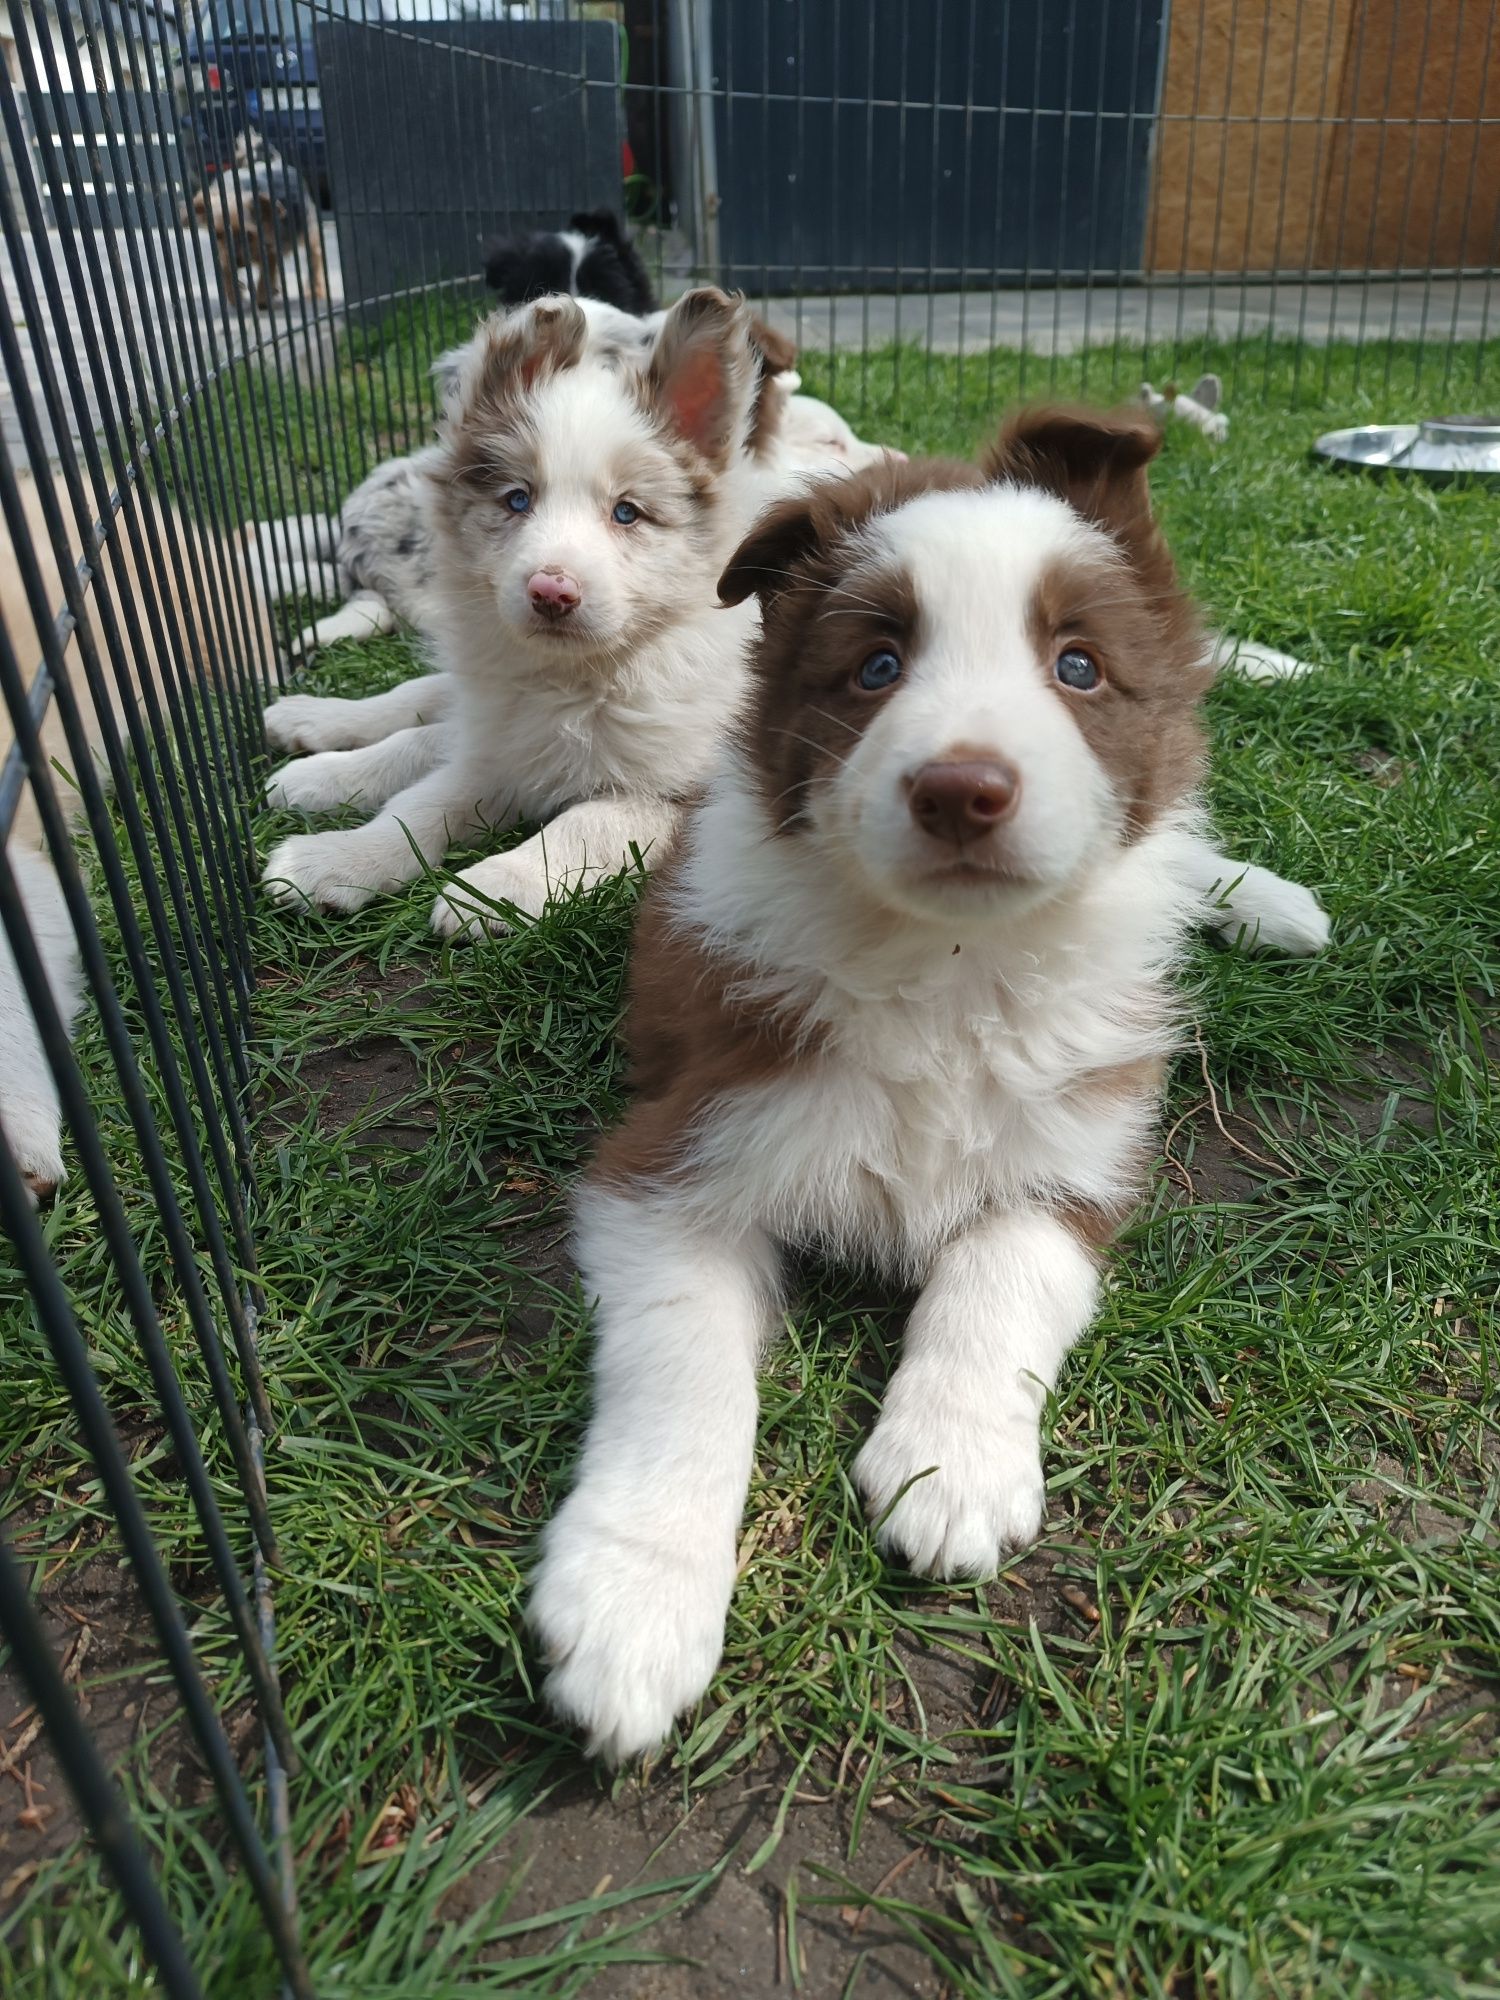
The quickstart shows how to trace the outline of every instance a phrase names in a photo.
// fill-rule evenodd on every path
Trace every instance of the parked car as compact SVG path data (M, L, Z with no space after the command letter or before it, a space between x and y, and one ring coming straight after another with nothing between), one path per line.
M233 160L235 141L247 123L296 168L324 204L329 198L326 149L314 43L314 21L318 14L379 18L379 0L320 0L316 9L304 0L214 0L188 39L184 57L200 84L194 135L206 174L211 175Z

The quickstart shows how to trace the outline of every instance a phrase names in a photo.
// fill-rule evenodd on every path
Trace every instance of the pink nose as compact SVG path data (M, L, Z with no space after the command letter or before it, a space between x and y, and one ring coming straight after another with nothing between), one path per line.
M548 568L535 572L528 581L527 590L532 609L539 615L550 620L561 620L573 612L581 602L581 591L577 581L558 568Z
M987 834L1016 808L1021 790L1020 773L999 758L980 761L932 762L921 768L910 783L909 808L919 827L935 838L961 845Z

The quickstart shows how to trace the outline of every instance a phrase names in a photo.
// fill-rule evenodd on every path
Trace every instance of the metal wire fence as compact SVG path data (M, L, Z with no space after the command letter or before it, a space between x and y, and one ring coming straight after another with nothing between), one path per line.
M753 292L854 415L883 364L919 399L933 380L903 353L951 354L992 391L998 352L1020 357L1004 378L1025 390L1059 376L1103 395L1205 364L1264 394L1317 385L1320 347L1354 338L1374 380L1482 389L1500 235L1500 57L1491 63L1495 9L1459 0L1181 0L1178 6L940 0L625 0L619 5L447 5L439 0L215 0L199 18L158 0L15 0L4 29L0 493L7 543L0 681L14 739L0 768L0 1211L10 1243L2 1358L10 1480L0 1497L0 1625L9 1648L0 1774L47 1750L115 1876L163 1992L204 1991L161 1878L161 1835L136 1788L129 1810L75 1693L83 1663L61 1585L80 1553L48 1532L55 1439L26 1433L26 1377L48 1371L65 1386L91 1488L89 1549L126 1557L158 1667L212 1789L209 1845L248 1879L289 1990L312 1992L299 1939L285 1797L298 1765L276 1683L274 1449L281 1390L261 1375L256 1244L253 822L262 699L282 679L267 545L244 524L271 518L314 577L325 559L308 517L329 515L372 465L425 439L434 409L426 363L474 322L485 238L623 208L664 299L705 277ZM39 1200L60 1170L65 1126L69 1202L87 1212L91 1256L63 1255ZM202 1574L168 1568L153 1523L174 1494L191 1509ZM247 1779L236 1719L253 1709L264 1753ZM123 1340L143 1389L104 1364Z

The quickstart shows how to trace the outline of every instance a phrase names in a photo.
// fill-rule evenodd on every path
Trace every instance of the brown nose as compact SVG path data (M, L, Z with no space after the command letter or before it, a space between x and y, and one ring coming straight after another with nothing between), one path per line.
M549 620L560 620L572 613L581 601L581 592L576 580L560 569L548 568L536 572L529 578L527 587L530 603L537 614Z
M910 783L909 808L918 825L931 836L960 845L986 835L1013 811L1020 797L1021 777L1013 767L997 758L983 761L931 762L920 769Z

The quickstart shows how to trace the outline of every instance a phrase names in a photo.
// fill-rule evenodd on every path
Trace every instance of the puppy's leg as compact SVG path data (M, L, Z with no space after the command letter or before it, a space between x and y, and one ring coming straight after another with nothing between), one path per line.
M333 564L314 559L305 561L298 555L286 554L278 566L278 587L281 602L288 598L305 597L320 601L337 601L339 594L337 572Z
M551 899L581 888L588 888L632 865L637 849L647 865L664 850L680 816L680 807L661 799L632 798L587 800L562 812L538 834L505 853L491 856L458 874L434 906L433 927L442 935L503 933L510 927L503 912L490 906L496 903L513 904L526 915L538 917Z
M1044 1495L1039 1426L1041 1406L1065 1355L1090 1322L1099 1286L1095 1263L1074 1234L1050 1214L1023 1211L986 1217L941 1252L913 1311L880 1418L854 1465L854 1478L866 1497L881 1547L904 1556L912 1569L932 1576L988 1575L998 1567L1005 1552L1033 1542L1041 1526Z
M1329 919L1311 891L1264 868L1230 859L1206 841L1194 842L1194 885L1204 897L1206 921L1224 941L1302 956L1315 954L1327 947L1330 934Z
M443 719L450 713L457 683L447 674L419 675L381 694L358 699L304 695L287 695L270 704L264 712L265 735L272 748L292 754L363 747L377 742L396 731Z
M291 645L292 654L304 657L319 649L347 639L363 639L395 631L398 622L395 613L385 601L374 592L362 591L342 605L338 611L327 615L297 635Z
M278 520L256 523L242 531L248 545L257 546L269 574L272 594L277 601L296 594L312 594L308 587L307 555L310 550L318 570L320 587L323 579L321 565L333 563L337 539L337 525L327 516L317 513L307 513Z
M255 228L255 249L260 275L256 293L257 303L262 310L268 310L277 294L279 283L279 257L277 243L277 220L275 203L268 194L260 193L255 196L256 223Z
M553 1709L584 1732L591 1751L615 1763L653 1749L703 1693L720 1659L754 1443L757 1356L770 1328L776 1281L774 1255L763 1237L720 1238L695 1229L667 1204L586 1184L579 1202L579 1249L587 1289L597 1289L595 1403L574 1488L544 1534L528 1615L549 1667L546 1696Z
M378 816L359 829L294 836L280 842L268 858L263 881L274 901L289 905L309 903L326 911L355 911L382 893L392 892L415 880L425 867L439 862L451 846L487 827L503 824L492 764L459 754L396 794Z
M441 725L430 724L396 732L365 748L324 752L290 762L272 775L266 786L266 801L273 807L329 812L342 806L377 808L435 768L447 751L447 734Z
M221 291L225 307L231 312L237 312L245 300L239 283L238 272L242 261L238 243L222 230L216 230L216 253L220 276Z
M305 230L304 239L307 256L311 297L317 301L327 301L326 273L321 233L315 216L310 216Z
M48 1200L64 1176L61 1142L61 1114L57 1090L8 940L0 930L0 1129L33 1198ZM46 858L17 843L10 848L8 856L47 981L64 1026L71 1030L81 1000L82 976L76 940L59 880Z

